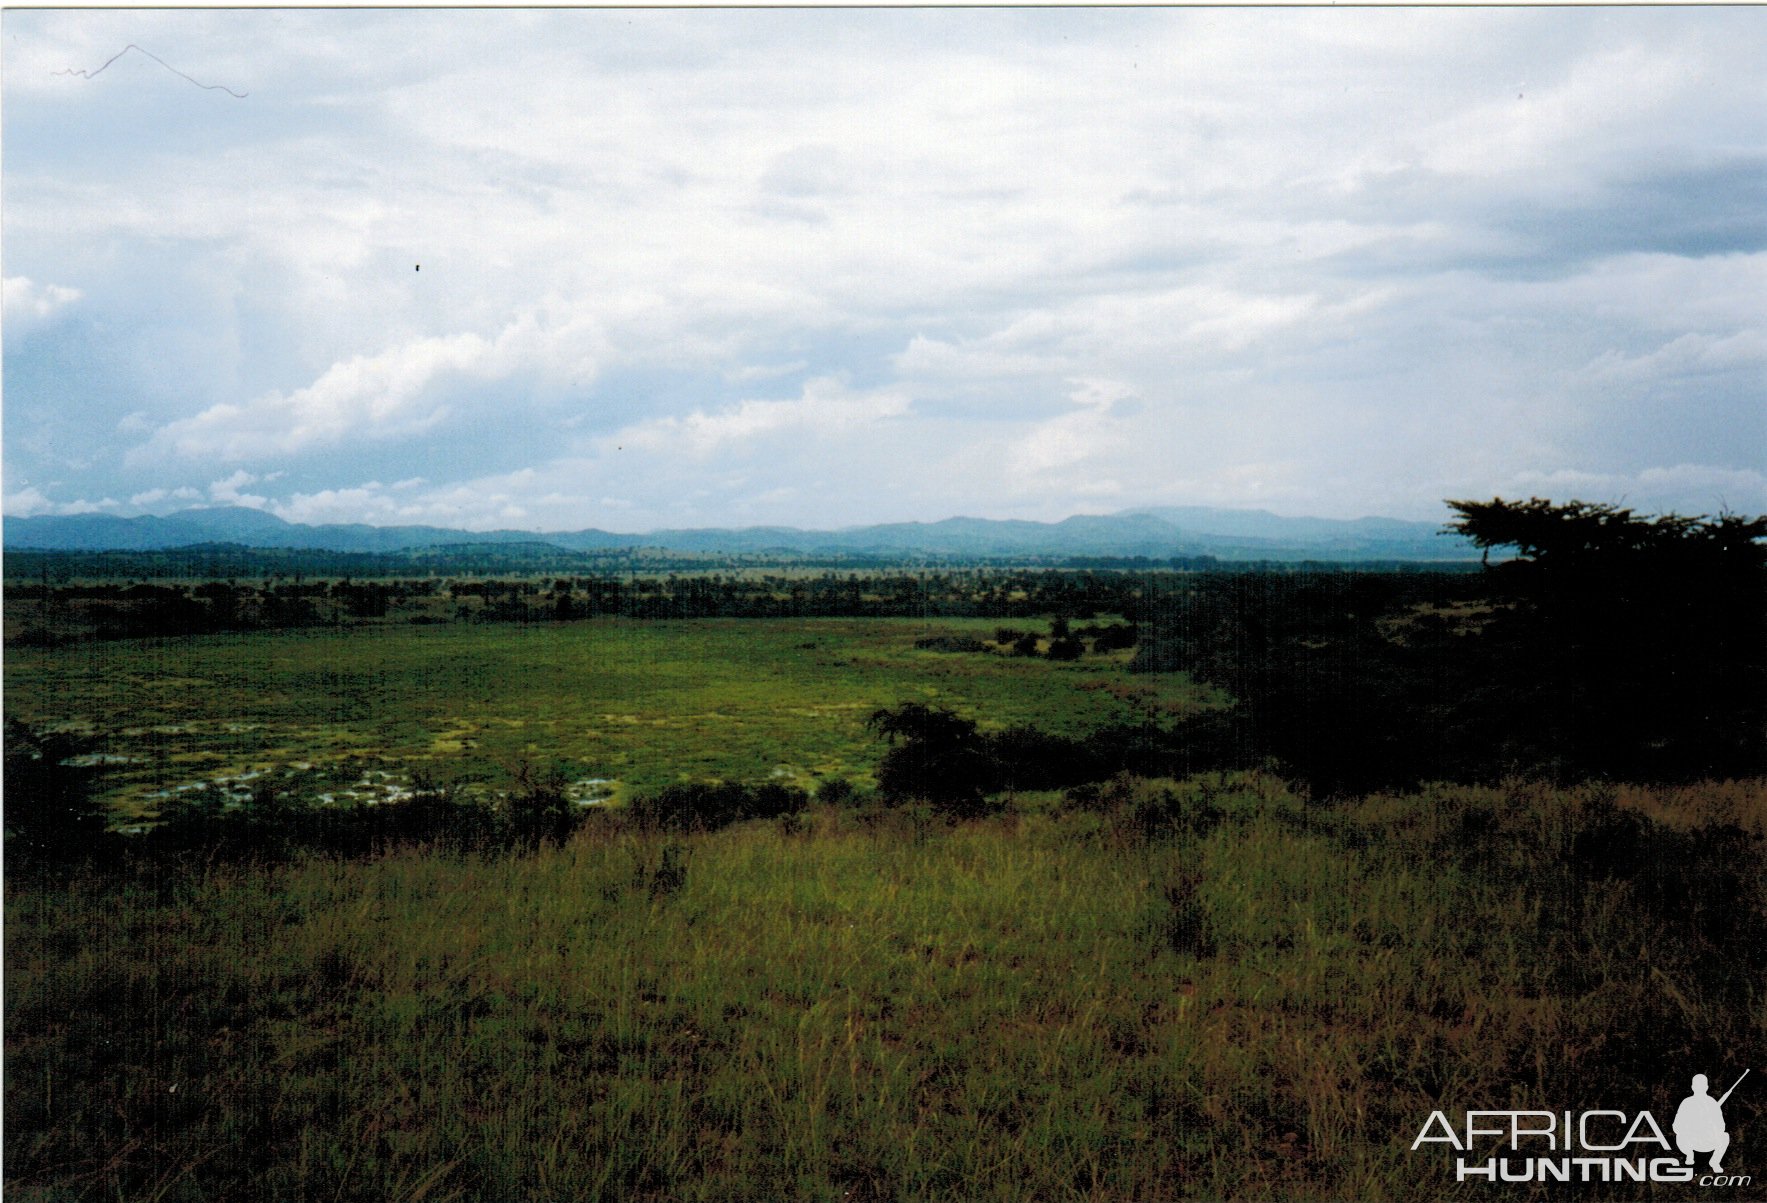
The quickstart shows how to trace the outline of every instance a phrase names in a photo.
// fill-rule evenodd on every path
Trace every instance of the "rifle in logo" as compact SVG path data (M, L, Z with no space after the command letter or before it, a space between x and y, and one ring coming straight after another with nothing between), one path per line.
M1672 1124L1677 1146L1689 1165L1693 1165L1697 1151L1710 1153L1709 1166L1715 1172L1722 1172L1721 1160L1730 1143L1721 1108L1750 1070L1745 1068L1744 1072L1723 1095L1714 1100L1708 1093L1708 1080L1705 1074L1695 1074L1691 1084L1693 1092L1682 1101Z

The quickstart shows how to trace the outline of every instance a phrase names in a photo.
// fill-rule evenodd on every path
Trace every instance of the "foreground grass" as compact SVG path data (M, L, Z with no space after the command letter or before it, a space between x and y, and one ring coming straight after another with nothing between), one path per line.
M1503 1188L1455 1187L1441 1157L1407 1150L1433 1107L1652 1108L1671 1115L1691 1066L1760 1066L1767 1048L1759 935L1767 889L1758 842L1732 840L1729 919L1663 905L1649 878L1580 865L1568 852L1615 813L1596 792L1448 789L1327 808L1307 805L1276 780L1253 776L1169 786L1180 820L1169 830L1137 825L1135 805L1169 787L1126 782L1099 812L1059 811L1035 798L997 819L947 829L918 814L830 811L675 841L599 821L564 847L490 861L410 851L363 863L325 861L128 880L8 880L6 960L8 1198L30 1199L1045 1199L1505 1197ZM1759 836L1767 812L1756 784L1617 795L1623 813L1654 814L1656 847L1729 823ZM1726 1109L1739 1163L1761 1144L1760 1099L1739 1094Z
M8 714L34 727L89 731L119 763L108 769L104 789L124 813L152 812L154 792L243 770L351 762L419 769L441 781L505 784L516 763L560 764L567 777L612 777L630 791L651 790L685 778L780 779L810 788L826 777L867 779L882 749L864 721L877 708L913 699L983 715L997 727L1023 723L1074 736L1109 723L1180 713L1207 704L1208 692L1180 675L1129 676L1126 651L1070 663L984 654L955 655L916 649L916 638L947 632L990 638L996 624L964 619L879 619L635 621L599 619L550 625L368 626L8 649L5 671Z

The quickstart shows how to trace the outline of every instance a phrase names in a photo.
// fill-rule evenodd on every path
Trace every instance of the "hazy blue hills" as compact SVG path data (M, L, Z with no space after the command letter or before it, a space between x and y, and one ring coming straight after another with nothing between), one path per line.
M467 531L428 526L296 525L259 510L237 507L190 509L165 516L72 515L5 518L3 539L6 550L155 551L223 542L253 548L367 552L400 552L446 547L535 544L582 552L646 548L683 552L751 555L782 554L890 557L1146 557L1152 559L1207 555L1227 560L1450 560L1478 558L1471 544L1431 523L1372 517L1348 520L1282 516L1259 510L1170 507L1147 508L1106 515L1078 515L1053 523L956 517L932 523L906 522L827 530L767 527L660 530L638 535L587 529L573 532Z

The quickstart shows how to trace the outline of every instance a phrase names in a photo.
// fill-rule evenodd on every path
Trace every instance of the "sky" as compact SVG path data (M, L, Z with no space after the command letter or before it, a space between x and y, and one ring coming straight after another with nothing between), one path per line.
M819 528L961 515L1042 520L1160 505L1250 506L1291 514L1442 519L1444 498L1541 496L1691 513L1767 513L1767 8L1542 9L7 11L3 39L4 509L7 516L247 505L296 521L558 530L778 524Z

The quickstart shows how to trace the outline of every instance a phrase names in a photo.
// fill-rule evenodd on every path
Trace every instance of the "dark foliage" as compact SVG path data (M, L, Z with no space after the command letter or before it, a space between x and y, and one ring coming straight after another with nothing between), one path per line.
M852 782L843 778L833 778L820 782L816 791L816 800L823 805L846 806L854 804L858 797L858 792Z
M560 842L568 838L581 819L581 810L572 805L566 795L564 775L556 769L541 770L525 763L516 766L512 774L516 788L501 799L500 812L511 838L525 847L534 848L547 841Z
M1636 517L1631 510L1575 502L1559 505L1533 498L1525 503L1450 501L1461 517L1453 526L1483 547L1513 546L1523 558L1495 567L1489 575L1502 607L1482 640L1488 680L1499 689L1522 747L1530 757L1572 773L1670 780L1767 772L1767 545L1767 518Z
M1767 520L1641 519L1609 506L1451 502L1464 515L1457 528L1485 546L1515 546L1525 558L1494 566L1482 577L1331 574L1199 576L1150 597L1132 669L1190 672L1236 697L1234 739L1248 756L1272 756L1323 793L1400 786L1427 779L1495 780L1512 773L1665 781L1767 772L1767 573L1762 546Z
M891 804L921 799L946 816L969 817L987 812L986 796L1013 791L1063 789L1128 773L1149 776L1178 776L1256 764L1249 741L1233 714L1208 713L1169 726L1151 723L1108 726L1076 739L1020 725L997 732L981 732L974 721L918 702L875 711L869 724L892 743L878 768L879 792Z
M633 798L625 809L631 819L642 826L678 831L702 831L713 830L751 819L773 819L805 810L809 800L806 791L776 783L755 786L731 782L680 783L658 792Z
M663 847L659 864L649 873L646 888L648 895L653 901L669 897L679 892L686 883L687 869L684 846L677 844L670 844Z
M1174 952L1202 959L1215 956L1216 944L1208 917L1197 894L1201 875L1186 872L1161 888L1165 906L1157 921L1158 935Z
M1084 641L1071 635L1052 639L1046 653L1048 659L1058 661L1072 661L1080 659L1086 652Z
M1182 792L1169 786L1151 786L1126 772L1104 782L1087 783L1068 790L1063 799L1064 809L1090 812L1109 816L1114 834L1134 845L1165 839L1206 836L1221 822L1224 813L1214 804L1215 792L1206 784L1199 790Z
M985 796L995 787L995 767L977 731L976 723L944 709L910 702L895 708L878 709L868 720L869 725L892 744L878 768L879 791L886 801L898 803L911 799L923 799L948 817L969 817L986 812Z
M980 653L989 651L988 645L982 641L971 637L959 635L938 635L918 638L914 645L917 649L951 653Z
M1136 645L1138 636L1134 626L1126 624L1119 623L1100 626L1082 627L1073 633L1078 637L1091 639L1093 653L1102 654L1117 650L1131 648Z
M847 617L955 617L1022 620L1052 614L1051 639L1091 639L1096 653L1135 645L1134 620L1151 612L1208 563L1147 562L1137 570L998 567L972 563L909 572L887 565L851 566L810 576L763 570L719 571L725 557L685 563L670 559L584 558L569 565L534 562L527 577L473 575L521 568L479 558L321 556L308 563L299 553L263 555L236 548L160 553L19 553L9 558L6 598L22 618L9 641L12 646L57 646L80 639L177 638L224 632L357 624L467 622L541 624L613 616L641 619ZM1210 572L1210 576L1346 574L1345 565L1245 565ZM1041 637L1017 624L996 629L994 642L1028 656L1039 654ZM1070 627L1070 614L1090 623L1099 614L1118 614L1131 622ZM212 578L200 583L145 583L139 577ZM1441 575L1410 566L1395 577ZM980 650L964 642L935 650ZM654 574L683 566L694 572Z
M575 814L562 822L551 816L542 819L523 805L496 807L457 798L442 790L423 790L403 801L347 807L310 805L292 801L266 788L243 807L229 809L216 799L170 807L149 832L123 841L132 859L161 862L216 861L274 863L309 853L350 858L378 855L398 847L423 845L458 854L491 853L535 848L544 839L567 835L582 818Z
M108 833L106 809L92 796L92 770L81 762L92 751L89 741L67 734L38 732L10 717L5 724L4 773L4 829L8 854L29 863L56 863L107 858L113 851L114 838Z

